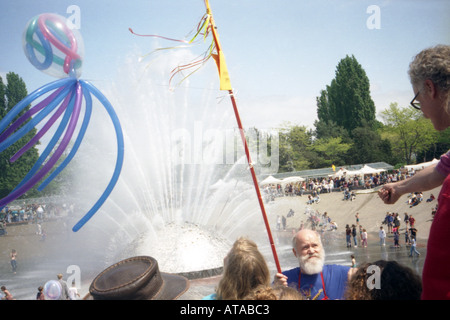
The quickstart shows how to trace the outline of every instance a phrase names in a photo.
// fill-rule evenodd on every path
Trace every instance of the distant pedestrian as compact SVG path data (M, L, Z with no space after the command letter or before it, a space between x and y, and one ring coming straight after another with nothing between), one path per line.
M411 214L409 217L409 219L410 227L413 228L414 227L415 219Z
M346 238L347 248L350 248L351 246L351 233L352 233L351 229L347 223L346 228Z
M363 247L367 247L367 240L368 236L366 230L367 229L363 229L361 235L361 240L362 238L361 245Z
M62 274L58 274L57 276L58 280L61 286L61 295L59 300L69 300L69 294L68 287L66 281L63 280L63 276Z
M36 225L37 229L36 233L37 235L41 235L42 233L42 226L40 222L39 221Z
M354 242L354 247L357 247L357 233L356 226L354 225L352 225L352 235Z
M280 216L278 214L276 222L276 229L279 230L281 229L281 223L282 221Z
M385 243L386 233L382 226L380 228L379 234L380 242L380 246L385 246Z
M421 254L417 251L416 246L416 241L415 237L412 237L411 240L411 244L410 255L408 256L412 257L413 255L413 253L417 255L418 256Z
M69 295L70 300L77 300L78 296L79 298L80 296L77 289L74 280L72 283L72 286L68 289Z
M399 244L399 231L397 230L395 230L394 235L394 247L396 248L400 247Z
M14 249L12 249L10 256L10 261L13 273L16 274L17 266L17 251Z
M405 243L406 245L410 245L410 239L408 230L406 230L405 233Z
M404 216L404 221L406 225L406 228L408 228L409 218L409 216L405 211Z

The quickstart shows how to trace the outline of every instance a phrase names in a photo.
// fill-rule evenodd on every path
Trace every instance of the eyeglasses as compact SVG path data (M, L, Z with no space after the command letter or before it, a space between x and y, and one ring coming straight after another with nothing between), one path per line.
M420 102L415 102L415 101L418 96L420 92L420 90L419 90L410 103L410 105L414 108L418 110L421 110L421 107Z

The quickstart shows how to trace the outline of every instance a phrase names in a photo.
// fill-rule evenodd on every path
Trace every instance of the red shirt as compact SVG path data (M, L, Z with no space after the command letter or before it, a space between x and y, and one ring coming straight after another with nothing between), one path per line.
M448 175L443 184L438 199L438 209L435 215L430 229L430 233L427 245L427 252L422 277L423 288L422 295L422 299L427 300L437 300L450 299L450 175Z

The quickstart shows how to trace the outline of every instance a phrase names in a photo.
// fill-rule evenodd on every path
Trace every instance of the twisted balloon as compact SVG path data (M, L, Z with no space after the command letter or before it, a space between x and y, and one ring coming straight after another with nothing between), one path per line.
M96 213L106 200L112 191L119 178L124 158L124 140L119 120L112 106L105 96L94 86L89 82L77 79L81 73L83 44L81 37L76 31L69 28L64 18L54 14L44 13L30 20L25 30L23 40L25 53L30 62L39 70L57 77L62 78L41 87L30 94L13 107L0 122L0 153L15 143L41 122L46 121L42 128L15 154L11 157L10 161L14 162L39 141L59 119L59 123L54 134L36 162L31 169L18 185L5 197L0 200L0 208L17 199L41 181L47 174L51 173L38 187L39 191L43 190L71 161L78 150L89 124L92 111L92 94L101 102L112 120L115 129L117 142L117 157L114 172L106 188L98 200L73 228L76 232ZM75 134L83 108L84 115L81 125L70 152L60 164L55 166L61 158ZM46 97L21 115L26 108L42 97Z

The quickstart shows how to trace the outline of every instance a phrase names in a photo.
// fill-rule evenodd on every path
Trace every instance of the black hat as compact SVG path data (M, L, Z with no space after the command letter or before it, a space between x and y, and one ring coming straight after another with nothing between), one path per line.
M84 299L93 300L174 300L181 296L189 287L189 283L188 279L182 276L174 274L162 273L159 270L157 261L152 257L148 256L138 256L125 259L109 267L100 273L93 281L90 286L88 296Z

